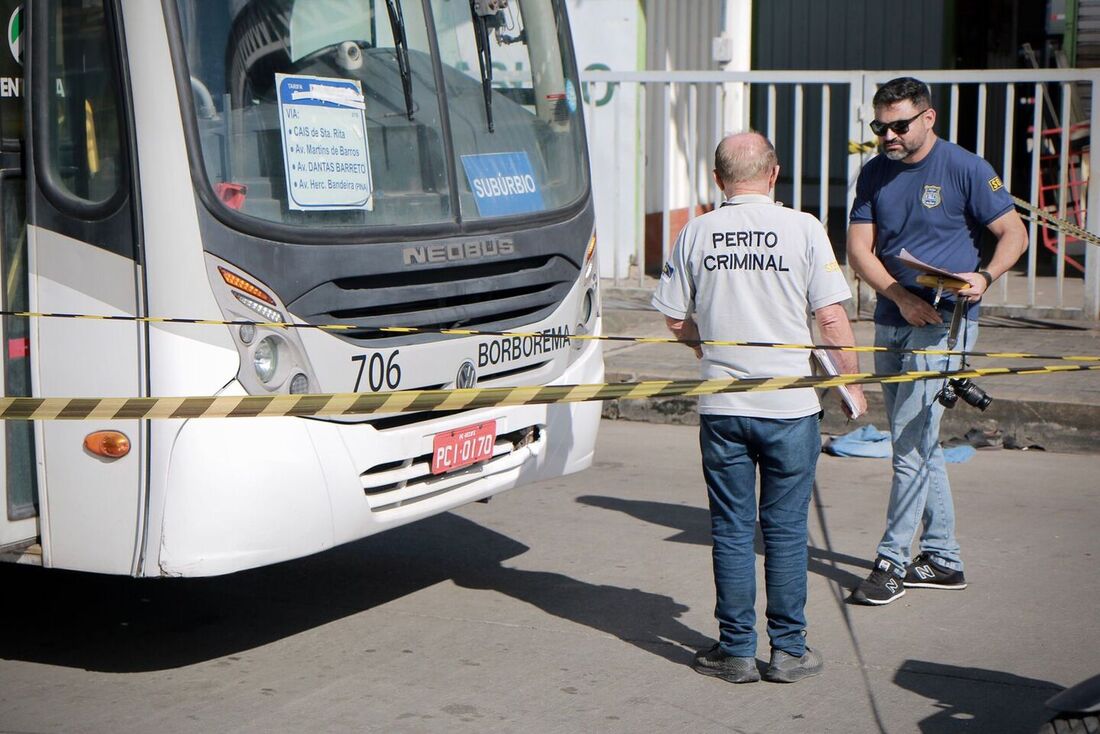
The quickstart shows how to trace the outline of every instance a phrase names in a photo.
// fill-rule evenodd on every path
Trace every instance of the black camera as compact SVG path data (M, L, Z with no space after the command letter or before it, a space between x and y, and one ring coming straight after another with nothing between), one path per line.
M989 406L993 398L980 388L968 378L954 379L949 379L937 396L940 404L949 409L954 407L960 396L968 404L983 411Z

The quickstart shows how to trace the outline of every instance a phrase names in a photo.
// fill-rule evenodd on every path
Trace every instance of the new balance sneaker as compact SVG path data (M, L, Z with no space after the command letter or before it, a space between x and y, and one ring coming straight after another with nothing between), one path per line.
M721 651L719 643L717 643L710 648L696 653L692 666L695 671L705 675L717 677L732 683L748 683L760 680L760 674L754 657L740 657L727 655Z
M868 605L885 605L904 595L905 591L903 581L906 571L901 567L887 558L880 555L875 559L875 563L871 574L854 589L849 597L849 602Z
M780 650L773 649L769 665L764 674L764 679L772 682L791 683L821 673L824 666L821 655L807 646L804 653L800 658Z
M916 556L907 568L904 583L905 587L929 588L953 590L964 589L968 586L962 571L948 568L934 561L930 554L922 552Z

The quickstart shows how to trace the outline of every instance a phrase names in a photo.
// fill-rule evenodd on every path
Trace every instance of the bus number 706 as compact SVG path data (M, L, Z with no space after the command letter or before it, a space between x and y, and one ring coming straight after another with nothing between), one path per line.
M366 372L367 386L371 392L378 392L384 387L393 390L397 390L401 377L401 369L395 360L400 350L394 350L387 358L383 358L382 353L376 352L370 355L356 355L351 357L351 361L360 363L353 391L358 393L364 376Z

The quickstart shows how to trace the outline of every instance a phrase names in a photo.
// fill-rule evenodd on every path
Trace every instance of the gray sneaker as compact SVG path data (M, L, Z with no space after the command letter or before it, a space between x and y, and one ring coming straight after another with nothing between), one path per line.
M732 683L746 683L759 681L761 677L754 657L740 657L727 655L721 652L720 646L718 642L710 648L697 652L691 667L698 673L709 676L717 677Z
M791 683L796 682L804 678L816 675L823 671L824 664L821 655L807 646L803 656L797 657L780 650L773 649L769 665L764 674L764 679L772 682Z

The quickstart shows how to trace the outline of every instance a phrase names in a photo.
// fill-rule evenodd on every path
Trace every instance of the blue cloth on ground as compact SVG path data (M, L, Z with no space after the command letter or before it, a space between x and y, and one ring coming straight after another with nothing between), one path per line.
M963 444L944 449L944 457L946 463L963 463L969 460L976 453L976 449L972 446L968 444Z
M825 448L826 452L835 456L848 457L879 458L887 458L891 456L892 452L889 433L885 431L880 431L873 425L864 425L846 434L832 438Z
M824 448L825 452L839 457L889 458L892 454L889 432L879 430L873 425L864 425L846 434L832 438ZM972 446L964 444L944 449L944 458L947 463L962 463L967 461L977 452Z

